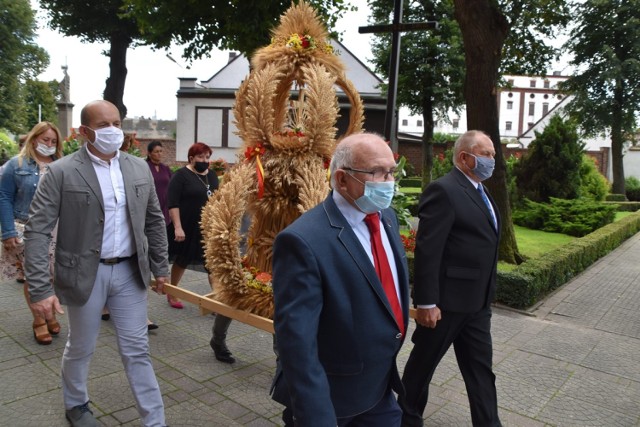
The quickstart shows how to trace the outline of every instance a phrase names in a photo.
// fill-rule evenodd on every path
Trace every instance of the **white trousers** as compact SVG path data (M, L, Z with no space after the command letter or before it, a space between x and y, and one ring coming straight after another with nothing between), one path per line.
M165 426L164 407L161 394L150 358L147 325L147 292L141 282L137 268L137 262L135 258L113 265L99 264L96 280L90 298L84 306L67 306L69 326L68 337L62 360L62 373L64 404L67 410L90 401L87 386L90 361L94 352L101 325L101 313L103 306L107 306L115 329L120 356L144 426L149 427Z

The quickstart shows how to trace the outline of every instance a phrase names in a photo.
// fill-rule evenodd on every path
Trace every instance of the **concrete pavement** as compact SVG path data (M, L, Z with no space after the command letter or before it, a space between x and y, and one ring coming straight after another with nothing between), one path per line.
M493 318L494 357L501 420L505 426L640 426L640 237L639 233L574 279L531 311L524 313L496 307ZM167 420L170 426L280 426L281 406L271 401L268 392L275 365L270 334L233 321L229 332L228 345L238 361L232 366L216 362L209 346L213 316L200 316L196 306L186 304L184 311L170 308L163 297L150 294L150 317L161 327L150 334L153 361L165 401ZM66 319L60 316L63 332L50 346L38 346L32 336L30 314L23 299L22 286L14 282L0 283L0 426L66 426L59 375L61 354L65 343ZM95 415L104 426L140 426L133 400L118 354L112 324L104 321L91 368L89 387ZM471 426L466 391L451 350L437 369L431 386L430 401L425 413L425 426ZM205 274L187 271L181 285L196 292L208 292ZM412 344L407 339L398 362L402 370Z

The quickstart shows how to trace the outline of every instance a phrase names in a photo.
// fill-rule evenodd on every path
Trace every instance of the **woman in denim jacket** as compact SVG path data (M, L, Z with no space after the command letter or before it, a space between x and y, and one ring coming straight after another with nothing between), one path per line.
M24 285L25 298L29 304L28 285L25 281L22 268L24 257L24 244L22 238L25 223L28 218L30 205L34 195L40 178L46 171L47 164L61 157L63 144L58 128L50 122L40 122L29 132L20 153L5 164L0 182L0 222L2 233L2 256L0 260L0 272L4 281L10 275ZM47 345L53 341L51 335L57 335L60 331L60 326L55 317L48 319L41 318L33 313L33 334L38 344ZM52 238L51 255L56 246Z

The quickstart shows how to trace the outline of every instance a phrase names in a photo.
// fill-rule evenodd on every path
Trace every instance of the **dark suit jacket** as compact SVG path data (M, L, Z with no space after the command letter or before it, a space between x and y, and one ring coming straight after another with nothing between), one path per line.
M442 310L465 313L472 313L489 306L495 296L496 270L498 251L499 232L494 229L490 212L484 203L478 191L461 171L454 167L452 171L443 177L431 183L422 194L419 209L420 220L416 240L414 292L414 305L437 304ZM498 231L500 228L500 218L497 207L487 192L498 220Z
M402 390L395 359L403 341L383 289L372 264L356 235L330 196L325 201L306 213L279 234L274 242L273 261L273 284L275 303L274 323L279 355L279 365L274 382L273 399L293 409L294 416L299 426L336 426L336 417L352 416L366 411L376 404L392 384L396 391ZM408 320L408 273L405 253L399 236L397 218L391 208L382 212L381 220L389 237L398 271L405 325Z
M84 305L92 292L101 254L105 217L103 197L98 179L86 147L81 147L78 151L51 164L48 171L41 179L30 207L30 217L25 229L25 271L29 284L32 301L36 302L53 295L54 291L49 281L49 242L53 228L58 224L55 258L55 292L63 305ZM142 283L148 287L152 273L156 276L168 276L167 241L164 218L160 209L152 175L144 160L121 152L119 162L124 182L128 216L131 224Z

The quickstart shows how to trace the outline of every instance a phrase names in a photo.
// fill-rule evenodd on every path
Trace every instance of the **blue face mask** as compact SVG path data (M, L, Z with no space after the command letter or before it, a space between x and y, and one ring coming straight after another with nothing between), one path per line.
M361 211L367 214L374 213L385 209L389 207L394 196L395 192L395 185L394 181L385 181L379 182L371 181L367 181L363 183L364 185L364 194L356 200L354 202ZM361 183L363 182L359 180L352 175L350 175L352 178Z
M495 167L495 159L491 158L483 157L476 156L470 153L466 153L475 158L476 164L472 171L481 181L488 179L491 177Z

